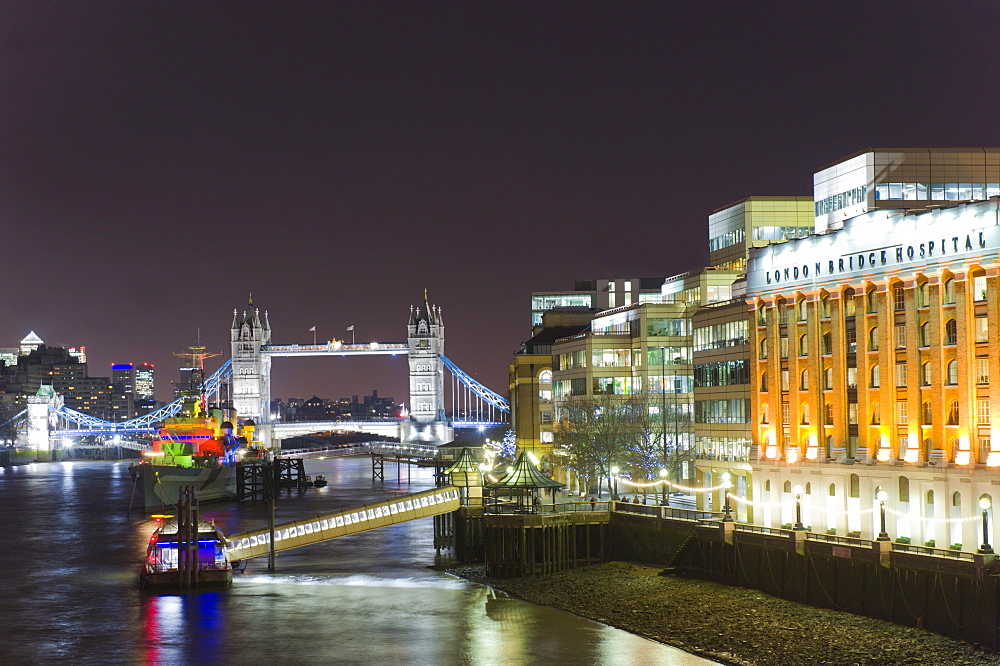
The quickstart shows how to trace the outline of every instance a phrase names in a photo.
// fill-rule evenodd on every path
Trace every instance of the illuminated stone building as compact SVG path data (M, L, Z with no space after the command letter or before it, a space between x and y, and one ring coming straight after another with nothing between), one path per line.
M553 433L554 411L552 396L553 384L552 361L552 348L555 340L579 334L589 329L591 319L596 313L594 309L582 307L559 307L544 312L541 325L533 327L533 336L521 345L508 367L511 428L514 432L519 450L530 451L540 459L552 453L554 437Z
M917 209L873 209L832 225L823 233L755 250L748 268L746 297L751 313L750 344L753 354L753 444L749 461L753 471L753 496L760 502L777 506L756 511L756 521L772 527L792 522L795 486L802 486L804 522L815 530L873 537L879 530L875 496L880 489L889 493L888 533L917 543L960 544L967 551L977 546L977 522L934 522L921 520L976 516L982 495L994 500L1000 454L1000 424L1000 391L992 388L1000 372L1000 197L986 201ZM988 193L1000 174L985 172L983 192ZM832 212L818 208L817 225Z

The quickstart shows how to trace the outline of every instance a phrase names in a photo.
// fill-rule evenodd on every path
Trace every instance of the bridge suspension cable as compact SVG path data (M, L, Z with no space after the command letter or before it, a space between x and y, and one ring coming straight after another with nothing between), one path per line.
M443 363L453 375L453 378L457 378L460 382L483 401L489 404L492 408L505 413L510 413L510 408L508 400L485 386L460 369L457 365L444 355L439 356Z
M67 420L78 425L94 434L101 432L110 434L123 433L151 432L154 424L179 413L182 405L182 397L156 410L127 421L115 422L104 420L66 407L56 408L50 407L50 411ZM203 390L206 395L217 395L222 384L230 380L232 375L231 359L227 361L203 382Z

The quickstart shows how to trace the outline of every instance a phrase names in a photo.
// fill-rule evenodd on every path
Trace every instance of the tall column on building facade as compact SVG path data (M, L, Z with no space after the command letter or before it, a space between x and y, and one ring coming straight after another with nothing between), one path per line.
M240 315L234 309L234 318L231 327L232 389L232 401L238 420L254 419L257 425L256 434L266 446L270 446L270 357L261 353L261 347L271 343L271 331L266 311L262 320L259 310L255 307L251 296L247 309Z
M444 367L441 357L444 353L444 326L440 308L428 304L426 290L423 306L411 307L407 328L408 354L410 385L410 411L408 417L400 426L400 440L406 442L444 443L453 440L453 432L446 422L444 398Z

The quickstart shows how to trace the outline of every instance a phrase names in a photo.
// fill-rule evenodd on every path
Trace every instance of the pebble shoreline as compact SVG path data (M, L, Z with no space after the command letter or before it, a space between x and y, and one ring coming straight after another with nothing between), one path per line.
M934 665L938 664L995 666L1000 663L1000 655L989 653L967 643L930 632L851 614L811 607L773 597L758 591L676 576L661 576L662 567L624 562L608 562L549 575L515 579L487 578L484 566L449 568L450 573L491 587L527 601L563 610L724 663L737 666L822 665Z

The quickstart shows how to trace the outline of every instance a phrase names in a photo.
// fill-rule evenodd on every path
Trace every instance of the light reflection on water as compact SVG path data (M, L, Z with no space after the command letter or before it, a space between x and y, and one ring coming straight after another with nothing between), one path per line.
M427 567L435 562L430 520L414 521L279 554L277 573L267 573L265 558L250 561L229 590L171 594L140 594L136 587L138 567L155 524L147 518L125 516L132 489L126 463L75 462L10 468L0 473L0 506L6 507L0 561L0 662L189 664L196 663L520 664L549 662L617 664L690 664L707 662L659 644L549 608L529 604ZM430 470L414 470L411 484L386 470L386 482L373 487L369 458L307 461L307 472L325 474L332 484L324 488L288 492L275 509L277 522L318 514L382 498L391 493L421 490L433 486ZM203 514L231 533L266 525L267 509L263 504L203 505Z

